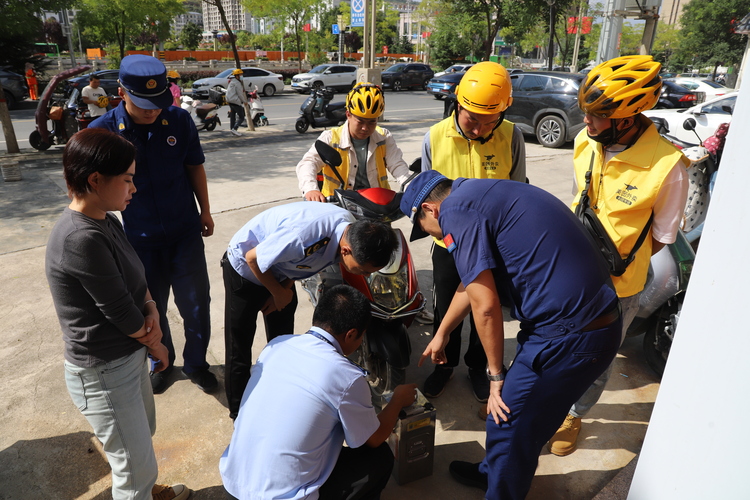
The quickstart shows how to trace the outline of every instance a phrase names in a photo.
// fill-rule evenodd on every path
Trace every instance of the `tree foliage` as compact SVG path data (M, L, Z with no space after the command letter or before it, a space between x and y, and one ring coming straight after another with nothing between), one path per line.
M187 50L196 50L202 40L202 28L191 22L187 22L180 33L179 41Z
M79 0L81 9L77 15L77 21L89 39L101 45L114 44L118 47L120 58L125 57L125 46L139 37L143 40L164 40L168 38L171 21L175 15L185 12L182 4L177 0Z
M733 32L733 22L739 22L750 10L750 0L693 0L684 6L680 23L682 28L679 34L679 56L682 60L692 62L694 66L717 65L732 65L740 62L746 45L747 39L745 35L740 35Z
M34 56L35 51L34 43L38 40L43 40L43 21L36 15L44 10L56 10L70 6L73 0L0 0L0 10L2 14L2 30L0 30L0 65L12 67L16 71L22 73L26 62L39 63L41 58Z
M243 6L256 17L266 17L280 19L282 26L290 28L294 38L294 45L298 55L303 50L302 39L303 27L308 22L318 3L316 0L242 0ZM298 61L299 67L299 71L302 72L301 61Z

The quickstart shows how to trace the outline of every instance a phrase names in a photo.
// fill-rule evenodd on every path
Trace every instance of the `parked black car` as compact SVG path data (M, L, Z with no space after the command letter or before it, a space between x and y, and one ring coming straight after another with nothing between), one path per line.
M433 95L437 99L442 99L447 95L455 94L455 88L458 84L465 73L465 71L460 72L453 72L444 74L438 77L432 78L427 85L427 92Z
M23 101L28 95L28 88L26 84L25 77L21 75L4 68L0 70L0 83L4 91L7 106L9 110L15 109L19 102Z
M381 73L381 81L384 89L390 89L397 91L408 88L414 88L425 89L430 79L434 76L434 72L428 65L420 63L402 63L391 66Z
M672 81L662 80L662 91L654 109L665 109L688 108L705 102L705 93L688 89Z
M119 70L102 70L93 72L95 74L100 77L100 87L109 95L117 95L119 85L118 81L119 77ZM75 77L67 81L70 89L67 95L74 89L78 89L80 91L89 84L89 77L92 73L88 73L87 74Z
M531 72L511 75L513 101L505 116L509 121L514 122L525 135L535 135L540 144L546 147L557 148L572 140L584 126L583 115L578 106L577 97L579 87L584 77L580 74L557 72ZM449 116L455 106L455 95L446 97L452 101L445 106L444 117Z

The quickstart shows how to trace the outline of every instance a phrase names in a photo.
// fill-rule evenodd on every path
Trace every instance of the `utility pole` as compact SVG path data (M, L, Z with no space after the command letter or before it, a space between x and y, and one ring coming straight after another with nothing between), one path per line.
M585 14L585 4L584 0L580 0L579 5L577 22L576 23L576 33L574 45L574 50L572 58L572 63L569 70L573 73L577 73L577 69L579 52L583 18Z
M72 40L72 28L69 21L68 12L65 7L62 11L62 15L64 22L64 34L67 39L68 48L72 66L70 67L74 67L77 65Z
M550 34L549 32L548 53L548 71L552 71L553 67L554 53L554 48L555 14L555 0L546 0L549 6L549 26Z

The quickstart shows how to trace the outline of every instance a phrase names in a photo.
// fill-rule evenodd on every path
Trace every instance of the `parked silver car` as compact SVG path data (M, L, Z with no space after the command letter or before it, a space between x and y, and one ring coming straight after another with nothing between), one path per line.
M356 83L356 73L357 67L353 65L337 64L324 64L315 67L308 72L295 75L292 79L291 87L299 93L308 93L313 88L322 88L326 87L339 90L346 91L350 90Z
M263 93L263 95L269 97L283 90L284 86L282 75L260 68L250 67L252 68L242 68L243 72L243 82L244 86L247 91L253 91L257 85L258 91ZM226 90L229 80L235 68L231 68L223 71L214 77L196 80L193 85L193 95L198 98L203 99L208 98L209 90L218 87Z

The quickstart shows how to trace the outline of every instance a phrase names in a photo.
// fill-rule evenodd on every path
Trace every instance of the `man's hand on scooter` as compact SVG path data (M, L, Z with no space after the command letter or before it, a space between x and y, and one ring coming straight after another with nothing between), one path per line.
M312 190L307 192L306 192L304 196L306 201L314 201L326 203L326 198L320 191L316 190Z

